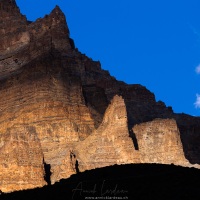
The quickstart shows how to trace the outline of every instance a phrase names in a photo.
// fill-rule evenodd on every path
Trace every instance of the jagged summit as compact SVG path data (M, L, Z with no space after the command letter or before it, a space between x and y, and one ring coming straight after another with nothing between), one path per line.
M66 19L64 14L58 5L56 5L54 9L52 11L49 16L53 21L52 20L52 25L59 24L61 25L62 24L66 26L68 30Z
M60 52L69 52L74 46L73 40L69 38L69 31L64 14L58 6L55 7L50 14L45 16L44 18L40 18L34 22L28 23L26 17L21 14L15 2L16 1L1 1L1 8L2 10L0 20L0 44L1 42L0 51L0 80L14 73L18 73L22 67L30 62L34 59L42 55L52 51L56 50Z
M6 17L10 15L15 15L15 16L21 13L20 12L20 11L17 5L15 0L0 0L0 17L4 16L5 17Z
M15 0L0 0L1 9L2 7L6 8L8 6L15 8L18 8Z
M65 16L61 9L57 4L53 10L52 10L51 14L55 14L59 16L61 15L65 17Z

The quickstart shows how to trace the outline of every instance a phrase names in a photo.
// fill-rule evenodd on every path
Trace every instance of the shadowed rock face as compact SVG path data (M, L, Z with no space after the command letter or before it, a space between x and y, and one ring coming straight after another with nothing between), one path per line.
M175 114L174 117L176 119L181 135L181 140L183 145L183 149L185 154L185 156L189 161L190 163L195 164L200 164L200 121L198 117L195 117L184 114Z
M7 192L29 188L40 187L46 184L45 178L44 162L51 170L51 184L63 178L67 178L79 171L117 164L150 162L151 163L179 164L185 166L191 166L191 164L200 163L199 148L199 141L200 119L189 116L174 114L170 107L166 107L162 101L156 102L154 94L142 86L137 84L131 85L118 81L106 71L101 69L100 63L92 60L78 51L69 35L69 30L64 15L58 6L48 15L31 23L27 22L26 17L21 14L14 0L0 0L0 114L0 190Z

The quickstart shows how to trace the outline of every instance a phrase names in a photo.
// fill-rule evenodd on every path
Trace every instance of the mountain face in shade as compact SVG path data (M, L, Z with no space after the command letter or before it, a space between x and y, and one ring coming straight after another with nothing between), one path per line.
M28 22L25 16L21 15L19 9L14 0L0 0L0 122L0 191L7 192L45 186L47 173L44 166L49 165L51 184L63 178L67 178L78 172L117 164L138 163L148 163L175 164L189 167L194 166L199 168L200 158L200 118L174 113L171 107L166 107L164 103L160 101L156 102L154 94L141 85L135 84L129 85L116 79L110 75L108 71L103 70L100 63L92 60L79 52L70 36L69 31L64 14L58 6L48 15L33 22Z

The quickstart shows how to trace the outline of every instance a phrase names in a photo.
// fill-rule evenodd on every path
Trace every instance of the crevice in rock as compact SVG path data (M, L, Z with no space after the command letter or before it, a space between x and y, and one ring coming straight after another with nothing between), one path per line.
M75 44L73 39L69 38L69 41L72 49L75 49Z
M77 173L81 172L79 170L79 164L77 159L75 165L76 173Z
M46 163L43 158L44 171L45 169L44 180L48 183L46 184L51 185L51 173L52 175L51 170L51 165Z
M77 159L75 154L74 154L73 150L70 150L70 160L72 169L77 173L81 172L79 170L79 163Z
M129 131L129 134L132 139L135 150L139 150L139 147L137 139L135 134L132 129Z

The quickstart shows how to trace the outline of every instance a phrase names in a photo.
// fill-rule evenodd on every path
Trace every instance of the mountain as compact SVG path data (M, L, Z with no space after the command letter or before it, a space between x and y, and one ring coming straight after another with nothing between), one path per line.
M155 100L154 94L141 85L135 84L129 85L112 77L109 73L101 68L101 64L80 53L70 35L64 14L57 5L50 14L33 22L28 21L21 13L14 0L0 0L0 99L0 190L6 192L41 187L49 183L53 184L63 178L67 178L76 173L117 164L140 163L149 163L174 164L189 167L199 167L200 161L200 118L182 114L175 114L171 107L166 107L163 102Z

